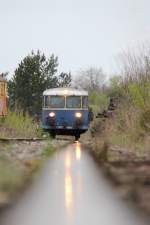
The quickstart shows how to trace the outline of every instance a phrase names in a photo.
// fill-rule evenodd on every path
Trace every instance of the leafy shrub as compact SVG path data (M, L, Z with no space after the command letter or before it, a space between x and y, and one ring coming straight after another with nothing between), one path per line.
M108 98L106 94L96 91L91 91L91 93L89 95L89 100L90 106L94 109L92 110L96 113L100 111L102 111L106 109L107 109L108 105L109 98Z
M144 108L145 106L145 99L146 101L145 97L145 93L144 93L145 91L143 87L138 84L134 83L128 85L129 95L130 95L132 100L136 107L137 106L141 108Z

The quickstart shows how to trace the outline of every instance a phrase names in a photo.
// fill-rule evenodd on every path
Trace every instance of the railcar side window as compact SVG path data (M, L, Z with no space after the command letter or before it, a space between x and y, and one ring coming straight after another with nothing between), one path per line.
M66 107L69 108L81 108L81 97L79 96L69 96L67 97L66 98Z
M50 100L49 104L50 102L49 106L52 108L64 108L65 106L65 97L63 96L50 96Z
M88 108L88 97L87 96L83 96L82 99L82 107L84 108Z
M48 107L49 103L49 99L48 96L45 96L45 107Z

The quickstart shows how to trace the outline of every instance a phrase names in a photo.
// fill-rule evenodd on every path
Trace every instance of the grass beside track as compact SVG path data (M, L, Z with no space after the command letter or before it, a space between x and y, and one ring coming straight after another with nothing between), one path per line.
M40 137L42 136L42 132L38 125L37 124L33 122L33 120L28 114L24 115L22 114L24 113L9 112L7 116L4 118L0 118L0 137L1 139L14 138L33 138Z

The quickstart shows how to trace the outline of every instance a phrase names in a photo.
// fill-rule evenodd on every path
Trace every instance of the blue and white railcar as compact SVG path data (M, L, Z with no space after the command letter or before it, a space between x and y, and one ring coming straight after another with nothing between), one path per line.
M44 130L49 131L52 136L59 135L70 135L75 136L76 141L80 138L80 134L81 134L88 130L89 122L88 101L88 92L84 90L80 90L71 88L55 88L53 89L49 89L44 91L43 94L43 99L42 120L42 126Z

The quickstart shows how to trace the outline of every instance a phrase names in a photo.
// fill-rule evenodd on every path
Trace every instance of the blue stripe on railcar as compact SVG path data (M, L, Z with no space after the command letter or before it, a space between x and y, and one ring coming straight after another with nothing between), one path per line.
M51 129L51 127L49 123L49 114L50 112L54 112L55 114L55 128L59 129L63 129L65 127L67 129L74 129L75 127L76 122L77 118L75 117L75 113L78 112L82 113L80 129L82 129L87 130L88 128L89 121L88 114L88 109L68 109L70 110L66 109L43 109L42 112L42 125L44 129Z

